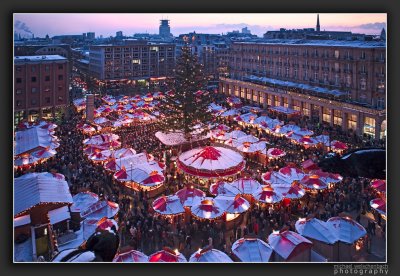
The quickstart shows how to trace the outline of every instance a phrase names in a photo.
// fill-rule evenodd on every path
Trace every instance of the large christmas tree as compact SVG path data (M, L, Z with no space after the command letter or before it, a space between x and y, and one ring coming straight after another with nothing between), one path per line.
M170 92L166 94L159 107L159 112L165 116L160 122L163 132L167 133L180 131L184 133L186 139L190 140L193 136L195 130L198 136L208 131L207 124L212 120L212 116L208 108L212 100L209 92L205 90L208 79L204 73L203 66L199 63L196 55L192 53L190 46L183 46L181 56L177 59L175 71L175 78L167 81ZM199 131L199 125L202 125L202 131Z

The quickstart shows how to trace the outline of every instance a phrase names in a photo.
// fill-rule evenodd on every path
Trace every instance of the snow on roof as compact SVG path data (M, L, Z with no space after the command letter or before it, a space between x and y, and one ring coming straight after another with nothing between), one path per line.
M222 207L219 202L215 200L215 198L210 197L206 197L204 198L199 198L195 200L193 204L190 208L192 215L201 219L216 219L220 217L225 213L225 209L223 205Z
M14 215L23 212L36 205L42 203L73 203L72 197L70 193L68 184L63 176L59 174L54 175L50 173L45 172L43 173L30 173L14 179Z
M364 227L352 219L347 217L331 217L326 223L327 227L333 232L335 232L337 237L339 241L341 241L345 243L352 244L362 237L366 235L367 233Z
M155 136L164 144L169 146L173 146L183 144L189 142L184 136L184 133L182 132L177 132L166 133L159 131L155 133ZM207 137L208 136L193 136L191 141L195 141L203 139Z
M221 251L216 249L210 249L208 250L199 250L192 254L189 260L189 262L206 262L225 263L231 263L233 262L231 258L228 255Z
M235 242L232 246L232 253L237 257L243 262L269 262L270 259L273 252L273 249L265 242L260 239L256 238L241 238Z
M261 185L257 180L250 178L241 178L236 180L229 184L231 185L240 191L241 194L252 194L258 190L261 186Z
M253 75L249 75L249 76L244 77L244 79L263 82L265 83L269 83L281 86L289 87L307 90L319 93L329 94L335 96L339 96L346 95L346 93L338 90L331 90L326 88L314 86L298 83L276 79L269 78L265 77L258 77ZM285 111L280 111L283 112Z
M31 152L38 149L42 149L48 147L50 147L54 139L50 134L49 130L43 129L37 126L23 131L17 131L15 140L16 144L15 149L15 155L19 155L25 153Z
M28 214L26 215L20 216L16 218L14 218L14 227L17 227L29 224L31 223L30 215Z
M383 41L362 41L356 40L358 41L340 40L321 40L299 39L268 39L258 42L235 42L235 44L246 44L269 45L293 45L316 46L339 47L367 48L386 48L386 43Z
M98 195L90 192L81 192L73 196L73 203L70 208L72 212L83 212L93 204L97 202L99 199Z
M58 61L62 60L66 61L68 60L64 57L59 55L38 55L36 56L15 56L14 58L14 62L29 61L33 62L48 61Z
M239 214L247 211L250 207L250 203L244 198L240 196L234 196L236 197L222 195L219 195L213 199L219 204L217 205L223 206L226 212L230 214Z
M312 246L312 242L307 239L303 237L299 234L295 232L291 231L285 231L281 233L271 233L268 238L269 243L275 252L285 259L289 259L288 258L297 247L303 244L308 244L306 245Z
M62 221L69 219L71 219L70 213L68 207L69 206L63 206L63 207L49 211L48 213L50 221L51 224L55 224Z
M153 201L152 206L155 212L165 215L174 215L184 213L185 211L184 207L180 199L177 195L172 195L168 196L162 196Z
M149 258L148 256L141 252L136 250L130 250L130 251L118 254L114 257L113 262L125 262L129 263L138 262L148 262Z
M329 227L325 222L315 218L314 218L306 220L307 219L300 219L296 222L295 227L297 232L301 235L307 238L311 238L329 244L334 244L338 240L336 236L336 232L332 232L329 228Z

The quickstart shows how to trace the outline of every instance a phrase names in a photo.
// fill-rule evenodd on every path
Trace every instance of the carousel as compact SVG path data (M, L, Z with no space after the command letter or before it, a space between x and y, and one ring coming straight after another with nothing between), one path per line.
M245 168L245 160L241 154L233 150L221 147L206 146L204 147L196 148L185 152L180 155L176 161L178 169L193 178L197 179L201 186L205 186L207 183L206 179L231 179Z

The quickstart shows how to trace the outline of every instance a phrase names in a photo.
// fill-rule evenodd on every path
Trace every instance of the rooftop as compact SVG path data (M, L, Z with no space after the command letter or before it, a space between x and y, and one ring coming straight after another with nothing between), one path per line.
M15 56L14 58L14 62L17 61L31 61L35 62L46 61L53 61L68 60L64 57L59 55L39 55L35 56Z
M324 46L345 47L368 48L386 48L386 43L383 41L363 41L333 40L320 40L298 39L266 39L255 42L235 42L235 44L254 44L269 45L273 44L286 45L295 45L316 46Z

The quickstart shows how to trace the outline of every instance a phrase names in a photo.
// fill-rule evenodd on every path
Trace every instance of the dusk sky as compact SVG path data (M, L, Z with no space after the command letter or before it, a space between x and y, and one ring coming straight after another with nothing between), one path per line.
M113 14L95 14L76 13L38 14L14 14L14 29L22 35L32 33L36 36L43 37L47 34L51 37L56 35L69 34L81 34L85 32L95 32L97 36L101 35L105 37L114 36L117 31L123 31L123 35L129 35L146 32L152 34L158 33L159 19L170 19L171 31L173 35L194 31L201 33L224 33L234 30L238 30L247 26L255 35L262 36L267 30L277 30L281 28L315 28L317 14L276 14L241 14L223 13L193 14L187 13L175 14L171 13ZM356 33L377 34L381 32L382 27L386 28L386 13L380 13L369 14L363 13L355 14L350 13L326 14L321 13L320 18L321 30L340 31L351 31Z

